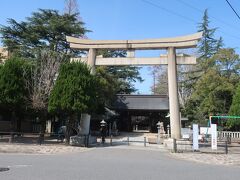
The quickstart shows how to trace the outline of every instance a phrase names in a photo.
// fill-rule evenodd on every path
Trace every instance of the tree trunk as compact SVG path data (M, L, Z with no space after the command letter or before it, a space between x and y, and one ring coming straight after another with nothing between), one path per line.
M41 120L41 128L40 133L44 133L46 128L46 123L48 116L48 112L45 110L43 110Z
M11 133L10 131L10 137L9 142L12 143L14 138L14 133L16 129L15 130L16 124L16 118L15 111L14 109L11 113L11 125L10 129Z
M23 113L19 110L15 113L17 113L17 117L18 117L16 121L16 130L17 132L21 132L22 128L21 130L21 125L22 121L24 118L24 117Z
M16 130L16 116L15 111L14 109L11 113L11 132L15 132Z
M70 116L69 114L69 118L66 124L66 145L69 145L70 141L70 137L73 131L72 126L73 128L74 122L74 117L72 113Z

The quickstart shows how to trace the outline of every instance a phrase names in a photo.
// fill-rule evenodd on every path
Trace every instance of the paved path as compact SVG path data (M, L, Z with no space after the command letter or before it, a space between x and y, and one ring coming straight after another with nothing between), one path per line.
M7 180L69 180L151 180L159 180L164 179L173 180L177 179L182 180L211 180L215 179L220 180L224 180L239 179L240 173L240 167L214 165L210 165L180 160L169 156L169 154L155 150L140 148L131 149L122 147L120 148L100 147L98 148L93 148L87 151L81 152L67 153L51 155L40 155L4 154L0 154L0 167L8 167L11 169L6 172L0 172L0 179Z

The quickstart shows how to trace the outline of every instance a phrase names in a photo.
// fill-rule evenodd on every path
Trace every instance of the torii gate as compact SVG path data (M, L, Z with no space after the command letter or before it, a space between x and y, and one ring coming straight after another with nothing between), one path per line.
M111 66L134 65L159 65L161 64L168 65L168 78L169 98L170 120L171 134L171 138L180 139L181 137L180 114L179 105L177 77L177 65L183 65L196 64L196 57L183 54L179 55L176 55L176 49L182 49L193 48L197 46L197 42L202 38L202 32L201 32L190 35L171 38L152 39L140 40L95 40L83 39L67 36L66 38L69 43L71 48L75 49L84 50L88 50L88 56L84 58L76 58L73 60L84 61L91 67L91 72L94 73L95 71L95 66L102 65ZM96 55L96 49L109 49L113 50L116 49L127 50L127 57L121 58L104 58ZM155 49L165 49L168 51L167 55L161 55L160 57L148 58L141 58L135 57L135 50L152 50Z

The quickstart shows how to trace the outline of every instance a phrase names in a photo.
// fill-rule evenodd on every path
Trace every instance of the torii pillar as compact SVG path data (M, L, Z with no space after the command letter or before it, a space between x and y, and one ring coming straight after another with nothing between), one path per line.
M90 129L90 125L91 115L86 113L82 113L81 116L80 124L79 129L79 134L82 135L89 135ZM95 67L96 53L96 49L91 48L90 50L89 48L88 55L87 63L88 65L91 69L91 74L95 74Z
M167 58L168 60L168 82L169 100L170 117L171 133L171 138L178 139L182 138L181 137L180 114L179 103L178 92L177 73L176 55L176 51L174 47L169 47L168 50Z
M180 114L178 92L177 73L177 64L186 65L192 64L196 64L196 57L183 54L181 55L176 55L176 49L182 49L193 48L197 46L197 42L201 39L202 35L202 31L191 35L169 38L152 39L138 40L97 40L81 39L73 37L67 36L67 40L70 44L70 47L74 49L88 50L88 57L78 58L74 58L71 60L78 61L82 61L87 63L91 68L91 72L94 73L95 71L95 66L117 66L132 65L130 66L139 65L168 65L168 76L169 98L170 119L171 133L171 138L178 139L182 138L181 137ZM127 57L122 58L120 57L116 58L112 58L96 57L96 49L107 49L116 50L118 49L127 50ZM134 50L150 50L152 49L165 49L168 51L167 56L163 56L151 58L138 57L134 57Z

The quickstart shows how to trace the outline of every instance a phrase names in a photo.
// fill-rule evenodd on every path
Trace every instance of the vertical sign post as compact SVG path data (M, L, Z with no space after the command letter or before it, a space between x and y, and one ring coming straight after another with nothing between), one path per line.
M195 151L199 150L199 145L198 141L199 131L198 124L193 124L193 151Z
M212 150L217 150L217 125L215 124L211 124L211 144Z

